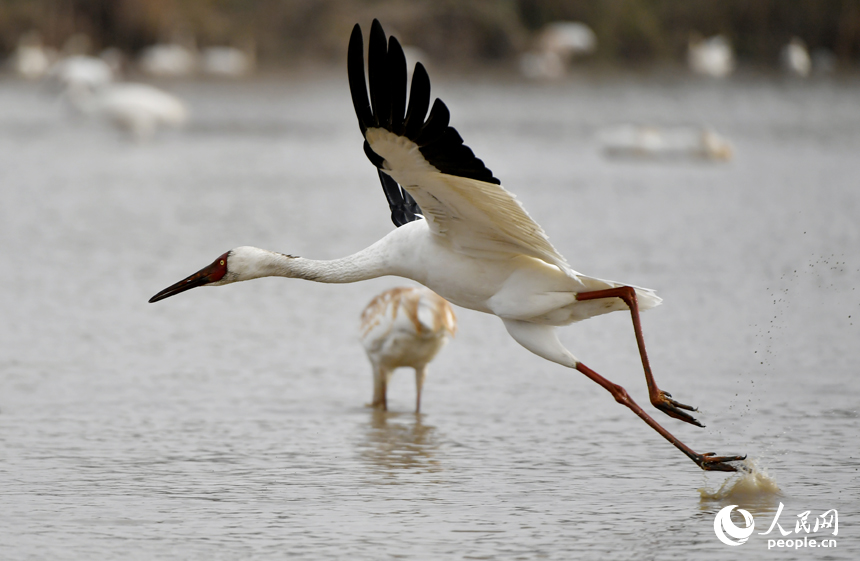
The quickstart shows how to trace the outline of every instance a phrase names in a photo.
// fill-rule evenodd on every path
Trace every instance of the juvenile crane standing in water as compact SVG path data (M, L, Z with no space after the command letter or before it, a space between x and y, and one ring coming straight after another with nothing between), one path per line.
M428 76L421 63L415 65L407 107L407 71L404 53L396 38L387 39L379 22L374 20L370 35L368 57L369 99L365 76L363 40L359 25L354 26L348 52L349 84L367 156L376 167L397 228L366 249L340 259L319 261L248 247L238 247L223 254L210 265L153 296L152 303L198 286L225 284L273 275L329 283L347 283L391 275L417 280L453 304L498 316L513 339L538 356L578 371L603 387L704 470L737 471L730 463L746 457L696 453L664 429L630 398L625 389L592 371L560 343L555 328L616 310L630 311L652 405L673 417L702 427L689 412L696 409L673 400L670 394L658 389L647 358L638 311L658 305L661 300L652 290L586 276L573 270L515 198L465 144L456 130L448 125L450 111L438 98L427 115L431 90Z
M416 413L420 412L422 390L428 365L456 332L456 318L452 308L447 301L425 287L399 287L385 291L374 298L364 310L361 316L361 342L373 367L374 389L372 407L387 410L387 387L394 370L399 367L410 367L415 370L416 382Z

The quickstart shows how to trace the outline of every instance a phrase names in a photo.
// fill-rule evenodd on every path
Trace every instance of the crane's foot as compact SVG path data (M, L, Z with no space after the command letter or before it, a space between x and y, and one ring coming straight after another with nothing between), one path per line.
M708 453L704 454L694 454L691 459L704 470L709 471L718 471L735 472L739 469L725 462L741 461L746 459L747 455L739 456L716 456L715 453Z
M652 396L651 403L657 408L672 417L700 427L705 427L700 422L686 411L698 411L698 409L691 406L680 403L671 398L671 394L659 389L656 398Z

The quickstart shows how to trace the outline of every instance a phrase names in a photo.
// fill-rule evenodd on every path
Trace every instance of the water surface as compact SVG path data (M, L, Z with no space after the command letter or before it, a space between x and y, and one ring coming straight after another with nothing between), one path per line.
M702 500L698 488L718 488L728 475L704 473L596 385L517 346L497 319L458 308L459 334L431 366L420 417L412 414L414 377L402 372L394 379L388 415L370 411L371 372L357 339L358 315L375 293L406 281L388 278L344 287L268 278L230 287L195 290L151 306L146 299L235 246L252 245L307 257L332 258L359 250L392 229L373 168L364 157L344 76L168 85L189 102L194 116L190 127L136 146L108 127L73 119L33 85L0 82L0 497L0 557L11 559L445 559L729 559L856 559L858 552L858 409L860 341L860 106L856 81L811 83L752 80L720 83L641 78L578 79L551 85L439 80L433 88L452 108L452 121L472 148L520 199L577 271L658 289L665 304L642 317L657 382L681 401L699 406L703 430L653 412L658 421L699 452L747 453L767 469L784 494L742 504L764 532L782 501L782 527L793 528L798 514L839 510L838 548L767 551L767 536L754 535L740 548L725 546L714 536L714 516L728 502ZM735 143L733 162L607 160L594 137L602 126L630 122L675 125L709 123ZM629 316L617 313L563 329L562 339L581 360L648 404Z

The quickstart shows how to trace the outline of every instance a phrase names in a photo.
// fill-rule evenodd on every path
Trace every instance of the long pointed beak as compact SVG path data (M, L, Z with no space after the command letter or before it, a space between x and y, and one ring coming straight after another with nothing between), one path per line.
M164 289L149 299L149 303L153 303L175 295L185 291L221 280L227 272L227 263L229 252L221 256L208 266L180 281Z

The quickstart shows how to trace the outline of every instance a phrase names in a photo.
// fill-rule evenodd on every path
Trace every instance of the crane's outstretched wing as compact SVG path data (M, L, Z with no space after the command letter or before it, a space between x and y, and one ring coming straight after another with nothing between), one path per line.
M449 112L442 100L436 99L428 116L430 101L430 81L422 63L416 63L407 107L407 71L404 53L397 39L392 36L388 41L378 20L374 20L371 29L368 54L369 97L365 78L363 37L358 24L354 28L349 42L348 67L350 89L360 128L365 138L364 151L377 168L392 211L392 219L397 226L423 215L433 233L446 239L456 251L484 258L505 258L515 255L528 255L558 266L567 273L575 274L551 244L540 226L532 220L515 197L501 186L500 182L464 142L455 129L449 126Z

